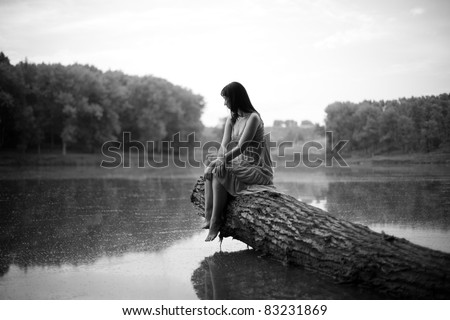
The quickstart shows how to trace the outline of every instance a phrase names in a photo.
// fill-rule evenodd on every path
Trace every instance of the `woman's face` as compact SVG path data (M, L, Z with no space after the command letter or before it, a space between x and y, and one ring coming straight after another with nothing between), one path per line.
M224 105L229 109L230 109L230 105L229 100L227 97L224 97Z

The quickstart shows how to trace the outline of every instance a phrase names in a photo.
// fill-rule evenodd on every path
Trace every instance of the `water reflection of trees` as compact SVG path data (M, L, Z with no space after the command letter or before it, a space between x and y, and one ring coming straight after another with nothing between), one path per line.
M388 181L378 182L374 181L330 182L328 187L327 200L327 210L349 220L364 223L390 223L425 226L443 229L450 229L450 219L448 213L450 194L450 183L446 181L422 181Z
M349 170L334 170L330 173L327 173L328 179L316 179L312 178L305 181L299 178L299 182L288 182L282 181L277 185L278 189L312 205L319 203L325 204L324 209L348 220L365 224L378 223L387 223L402 224L410 226L423 226L448 230L450 226L450 217L448 213L450 205L450 181L444 179L429 180L418 177L406 180L398 174L387 180L386 172L379 173L379 177L373 171L370 175L365 171L360 173L356 171L351 176ZM366 180L361 181L366 176Z
M5 181L0 182L0 199L2 199L2 209L0 225L0 276L5 274L13 262L20 267L71 264L75 265L93 262L101 256L121 255L126 252L157 251L168 247L175 241L194 234L198 222L187 204L191 187L191 181L182 182L168 179L155 179L140 181L132 180L85 179L81 180Z
M333 283L330 279L301 269L282 265L278 262L262 257L258 257L257 253L251 249L237 252L227 253L219 252L203 260L200 265L194 272L191 279L195 292L200 299L330 299L381 299L388 298L367 289Z

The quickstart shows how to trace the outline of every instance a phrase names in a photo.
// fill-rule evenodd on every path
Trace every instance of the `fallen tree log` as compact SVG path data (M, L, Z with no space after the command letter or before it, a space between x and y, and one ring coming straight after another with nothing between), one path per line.
M329 276L338 281L368 286L393 298L410 299L450 299L450 254L422 247L403 239L370 230L368 227L338 218L318 208L311 206L283 193L265 191L257 194L239 196L231 199L227 205L224 222L220 230L220 238L232 237L245 243L254 249L269 255L285 263L292 264ZM204 181L202 176L195 185L190 199L200 216L204 216Z

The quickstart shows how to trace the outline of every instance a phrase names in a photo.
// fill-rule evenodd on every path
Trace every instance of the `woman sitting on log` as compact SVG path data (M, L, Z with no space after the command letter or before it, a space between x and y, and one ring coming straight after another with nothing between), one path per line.
M264 124L259 114L252 105L245 89L240 83L232 82L223 88L221 92L225 106L230 109L230 115L226 121L222 142L217 155L208 155L205 165L205 221L203 228L209 228L209 233L205 241L213 241L219 233L221 222L221 217L227 202L228 195L234 196L268 190L274 190L273 181L273 171L269 145L264 132Z

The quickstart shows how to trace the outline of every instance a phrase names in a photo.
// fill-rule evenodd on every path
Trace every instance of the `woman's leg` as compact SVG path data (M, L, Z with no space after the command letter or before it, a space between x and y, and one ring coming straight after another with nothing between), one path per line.
M205 196L205 221L202 226L203 229L208 229L210 225L211 216L212 214L213 202L212 179L212 171L213 169L209 166L211 162L212 161L216 158L215 155L209 154L206 157L204 164L205 166L204 172L204 176Z
M213 198L212 181L208 179L205 179L205 221L203 225L202 226L203 229L208 229L210 225L211 215L212 215L213 203Z
M219 182L213 174L212 177L212 181L213 201L213 205L212 214L210 222L210 228L209 233L205 241L211 241L215 239L219 232L221 221L221 217L227 201L228 194L225 188Z

